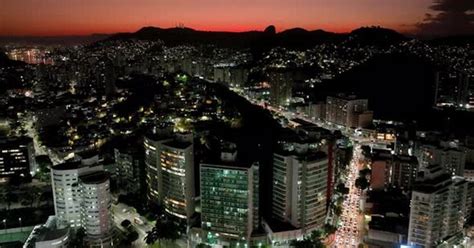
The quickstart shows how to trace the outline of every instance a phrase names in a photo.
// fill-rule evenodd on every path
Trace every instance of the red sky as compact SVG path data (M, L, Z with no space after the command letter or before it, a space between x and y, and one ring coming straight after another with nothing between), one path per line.
M256 30L262 30L267 26L272 24L276 26L278 31L294 27L302 27L308 29L321 29L337 32L346 32L361 26L378 25L402 31L410 30L410 25L422 21L433 0L0 0L0 35L64 35L100 33L133 32L144 26L173 27L182 22L186 27L202 30L237 31Z

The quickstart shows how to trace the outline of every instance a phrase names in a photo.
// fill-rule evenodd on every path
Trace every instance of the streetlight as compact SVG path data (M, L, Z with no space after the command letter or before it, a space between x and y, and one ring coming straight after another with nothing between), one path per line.
M20 232L22 232L22 218L20 217L17 219L19 220L20 228Z
M4 228L5 232L5 235L7 233L6 224L6 219L3 219Z

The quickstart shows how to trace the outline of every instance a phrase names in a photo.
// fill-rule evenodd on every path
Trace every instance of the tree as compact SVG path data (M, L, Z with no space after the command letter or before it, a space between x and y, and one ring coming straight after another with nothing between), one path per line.
M366 177L370 175L371 175L371 169L367 168L364 169L359 171L359 176L362 177Z
M334 234L336 232L337 228L337 227L334 226L329 224L325 224L324 227L325 232L328 234Z
M369 183L365 177L361 177L357 178L355 182L355 186L360 189L363 190L367 189L369 185Z
M291 246L297 248L323 248L325 247L322 241L323 237L321 230L315 230L308 236L307 236L302 240L294 240L291 242Z
M17 194L11 191L10 191L6 193L5 201L7 202L7 209L10 210L11 204L15 202L18 202L18 198Z
M122 221L121 224L122 227L127 228L132 224L130 220L126 219Z
M33 199L33 202L37 201L37 206L38 208L41 202L40 200L41 198L41 196L43 192L43 190L42 189L36 186L34 186L29 189L29 193L30 191Z
M334 213L338 216L340 216L342 213L342 207L340 206L336 206L334 209Z
M22 194L21 204L24 206L27 206L32 207L34 202L34 193L28 190Z
M144 239L147 244L153 244L158 241L160 244L162 240L163 241L173 241L178 239L179 237L179 228L177 224L173 221L169 220L171 219L165 218L167 219L160 220L156 222L155 226L151 231L147 232L147 234Z
M137 231L133 231L127 234L127 240L131 243L135 241L139 238L139 235Z

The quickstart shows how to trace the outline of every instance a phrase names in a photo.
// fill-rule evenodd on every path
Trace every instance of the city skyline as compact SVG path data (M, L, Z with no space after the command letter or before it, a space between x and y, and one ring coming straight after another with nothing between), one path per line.
M97 33L133 32L145 26L157 26L167 28L182 25L199 30L210 31L227 31L238 32L256 30L262 30L269 25L275 25L278 32L298 26L310 30L319 29L339 33L345 33L362 26L381 26L393 29L403 33L415 35L445 35L472 34L474 27L472 20L473 3L469 0L455 1L450 0L392 1L380 1L370 0L356 1L338 0L334 1L320 0L316 1L300 0L294 2L265 0L256 2L246 0L238 1L225 1L209 0L196 2L180 1L155 1L145 0L133 1L123 0L112 3L108 0L95 1L85 5L82 1L74 0L66 2L54 1L21 0L5 2L0 13L2 20L0 27L0 36L44 36L87 35Z

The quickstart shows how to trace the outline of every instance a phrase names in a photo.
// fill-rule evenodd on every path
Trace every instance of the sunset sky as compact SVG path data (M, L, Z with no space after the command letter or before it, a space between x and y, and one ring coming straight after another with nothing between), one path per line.
M469 3L473 0L312 0L0 0L0 35L6 36L35 35L79 35L97 33L133 32L144 26L175 27L179 22L194 29L205 30L236 31L261 30L271 24L275 25L278 31L294 27L300 27L308 29L322 29L335 32L346 32L361 26L378 25L404 32L412 31L419 26L421 22L428 20L440 10L433 9L433 2L465 2L466 13L470 14Z

